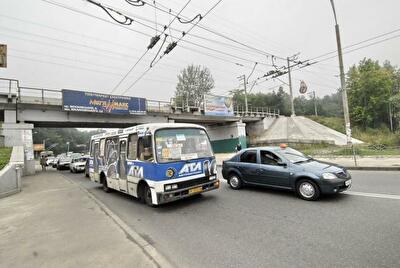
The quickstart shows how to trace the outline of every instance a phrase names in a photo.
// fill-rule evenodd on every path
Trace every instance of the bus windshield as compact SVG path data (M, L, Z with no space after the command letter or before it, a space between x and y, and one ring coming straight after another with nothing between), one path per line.
M158 130L155 134L155 139L157 160L159 163L163 163L207 157L211 157L213 155L210 143L207 134L203 129L191 128L177 128L175 129L166 129Z

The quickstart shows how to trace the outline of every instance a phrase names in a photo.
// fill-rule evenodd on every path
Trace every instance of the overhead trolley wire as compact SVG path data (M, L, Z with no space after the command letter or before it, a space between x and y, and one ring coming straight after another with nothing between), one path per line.
M399 32L400 32L400 28L394 30L381 34L372 37L358 42L350 45L346 46L343 47L343 50L369 42L394 33ZM319 58L330 55L331 54L339 52L337 50L333 50L335 51L328 52L318 56L310 59L310 61L312 61ZM395 38L399 37L398 35L396 36L390 37L386 39L383 39L382 42L387 41ZM372 45L376 44L381 43L380 41L378 41L371 44ZM365 47L362 47L359 49L363 48ZM370 46L368 45L369 46L364 46L366 47Z
M123 77L116 85L111 92L112 93L114 93L117 89L129 75L141 61L145 56L151 48L150 46L150 44L142 55L134 64ZM176 15L169 23L169 25L165 27L164 28L163 32L160 34L163 34L168 27L172 24L177 17ZM182 8L178 14L179 15L187 6L191 1L192 0L188 0L187 2ZM156 57L164 44L166 40L166 35L164 39L164 40L159 50L156 55ZM157 34L155 38L160 37ZM154 62L155 58L154 58L151 64ZM152 39L152 41L154 40L156 39ZM157 39L156 43L158 41Z
M41 0L39 1L45 2L49 4L63 8L74 12L77 13L91 17L113 25L117 25L122 27L130 31L144 35L148 37L152 37L152 35L145 33L120 24L115 22L110 21L100 17L94 15L75 8L56 2L49 0Z
M154 65L145 70L139 78L138 78L124 91L123 91L122 95L126 93L128 91L138 82L149 72L151 68L155 66L163 57L164 56L170 52L165 51L163 55L159 57L159 58L154 64ZM175 47L182 39L188 33L196 26L197 26L200 21L199 19L196 23L192 24L191 28L188 28L190 29L176 41L175 42ZM214 4L202 17L202 19L206 17L212 10L216 8L216 6L222 2L222 0L220 0ZM172 42L170 45L173 44ZM141 1L143 0L139 0Z
M204 26L200 24L197 24L198 28L200 28L206 31L235 43L253 50L258 52L264 55L274 57L278 59L284 60L286 61L287 59L283 57L277 56L275 54L267 52L244 43L233 38L223 34ZM169 14L169 11L168 11L157 6L158 7L156 7L147 1L143 0L140 1L143 2L148 5L156 8L162 12ZM186 19L188 18L183 17Z
M125 29L144 35L148 37L152 37L152 35L138 31L120 24L113 22L86 12L58 3L48 0L39 0L49 4L63 8L73 12L88 16L95 19L111 24L115 26L123 27ZM212 56L219 60L226 61L224 62L229 62L238 66L240 66L244 67L244 65L239 63L226 60L224 60L221 58L217 56ZM186 49L194 51L197 53L207 56L210 56L210 54L205 53L201 51L186 47ZM197 37L205 39L204 38L204 37L197 36L192 34L189 35ZM182 45L179 47L183 47Z

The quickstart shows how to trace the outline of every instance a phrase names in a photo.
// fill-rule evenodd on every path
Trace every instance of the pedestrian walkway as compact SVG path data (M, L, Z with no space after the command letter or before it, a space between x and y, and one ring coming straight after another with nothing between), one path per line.
M93 199L76 184L68 180L60 173L53 171L47 171L23 178L22 192L15 195L0 199L0 267L155 267L160 266L145 251L110 218Z

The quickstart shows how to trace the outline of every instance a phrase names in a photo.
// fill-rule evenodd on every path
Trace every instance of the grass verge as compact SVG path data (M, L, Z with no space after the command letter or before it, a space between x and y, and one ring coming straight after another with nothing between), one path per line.
M9 162L12 150L12 148L5 147L1 147L0 150L0 170L4 168L8 163Z

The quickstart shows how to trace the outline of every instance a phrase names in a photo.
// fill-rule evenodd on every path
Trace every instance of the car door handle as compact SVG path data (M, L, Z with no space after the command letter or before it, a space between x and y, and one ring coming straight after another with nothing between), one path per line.
M261 169L256 169L256 173L259 173L257 174L262 173L263 170Z

